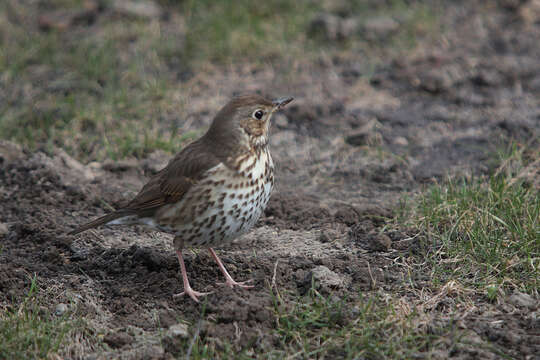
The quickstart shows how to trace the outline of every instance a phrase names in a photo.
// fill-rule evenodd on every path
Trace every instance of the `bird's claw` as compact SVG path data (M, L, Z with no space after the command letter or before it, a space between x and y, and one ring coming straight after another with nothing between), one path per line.
M246 289L252 288L255 286L253 285L246 285L246 283L249 283L253 281L253 279L250 279L246 281L240 282L236 282L235 280L231 279L227 279L226 282L220 283L216 283L219 285L225 285L231 288L234 288L234 286L237 286L241 288Z
M187 294L188 295L196 302L198 303L199 301L198 297L203 296L205 296L210 294L213 292L199 292L194 290L190 288L187 288L189 289L185 289L183 292L176 294L174 294L173 297L175 299L183 296Z

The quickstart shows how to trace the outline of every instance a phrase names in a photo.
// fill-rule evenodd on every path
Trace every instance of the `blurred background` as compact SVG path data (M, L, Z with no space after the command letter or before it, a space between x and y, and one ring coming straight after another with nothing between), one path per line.
M508 151L510 143L534 138L537 131L540 83L538 35L539 4L536 0L465 1L385 0L228 1L120 0L4 0L0 6L0 138L12 140L31 151L61 149L83 163L125 159L165 158L204 132L214 115L233 95L254 91L269 97L295 96L295 102L274 119L273 146L285 169L309 169L303 178L337 176L357 191L358 176L379 183L379 175L393 167L405 170L395 178L424 182L452 173L459 175L486 174L496 165L499 153Z
M182 143L198 135L208 123L213 113L234 94L251 91L278 96L285 94L299 97L312 104L336 102L339 98L362 97L352 86L360 82L368 86L378 66L411 51L422 41L429 41L441 36L441 4L436 1L326 1L304 0L296 1L274 0L259 2L250 1L98 0L5 0L0 6L0 136L20 143L29 148L58 146L84 162L106 158L143 157L157 148L169 152L179 149ZM329 76L341 77L348 88L325 96L323 80Z

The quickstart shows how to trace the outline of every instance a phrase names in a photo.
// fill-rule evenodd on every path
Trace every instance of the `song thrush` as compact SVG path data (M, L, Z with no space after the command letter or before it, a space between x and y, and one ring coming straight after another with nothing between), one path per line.
M225 284L231 287L238 286L245 288L252 287L242 282L236 282L229 274L213 249L229 242L251 229L262 213L268 202L274 183L274 168L268 145L270 120L273 113L290 102L292 98L270 101L258 95L245 95L233 99L219 111L208 130L202 137L188 145L169 162L167 166L156 174L126 206L82 226L69 233L74 234L102 225L142 224L154 229L175 235L174 244L182 274L184 291L176 296L187 294L197 302L199 296L208 294L194 291L190 285L182 255L183 246L207 247L227 280Z

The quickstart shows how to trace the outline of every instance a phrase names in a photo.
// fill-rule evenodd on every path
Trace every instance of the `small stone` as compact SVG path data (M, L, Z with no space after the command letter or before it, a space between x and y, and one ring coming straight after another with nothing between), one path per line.
M408 141L405 137L399 136L395 138L393 142L395 145L402 146L406 146L408 145Z
M537 309L540 305L538 301L528 294L515 291L511 296L510 295L509 302L516 306L528 308L532 310L533 309Z
M63 303L60 303L56 305L55 310L55 315L60 316L61 316L66 313L67 309L68 311L68 307L67 305Z
M173 353L177 352L181 350L185 341L189 336L188 325L181 323L176 323L178 324L171 325L167 331L164 337L162 342L164 349L168 352Z
M185 338L189 337L188 327L186 324L182 323L177 323L177 324L170 326L166 336L178 338L177 337Z
M369 244L369 249L373 251L387 251L391 248L392 242L390 238L387 235L383 234L378 234L372 237L371 238Z
M321 265L312 269L308 274L304 282L304 287L307 291L311 286L313 279L314 283L314 286L319 289L325 292L328 292L332 289L336 289L344 287L345 283L345 279L340 275L331 270L325 266Z

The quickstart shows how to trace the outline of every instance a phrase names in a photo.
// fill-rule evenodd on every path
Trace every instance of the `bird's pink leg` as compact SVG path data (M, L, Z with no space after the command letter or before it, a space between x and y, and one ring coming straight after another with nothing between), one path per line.
M173 295L173 297L178 297L188 294L195 302L199 302L198 297L203 296L210 294L209 292L199 292L192 289L189 282L186 269L181 250L176 250L177 255L178 259L181 269L183 281L184 291L181 293Z
M253 280L249 280L244 282L236 282L230 275L219 258L215 252L212 248L209 248L209 251L214 259L217 263L219 267L226 279L226 282L220 284L224 284L232 288L235 286L238 286L242 288L251 288L254 286L252 285L244 285L247 283Z

